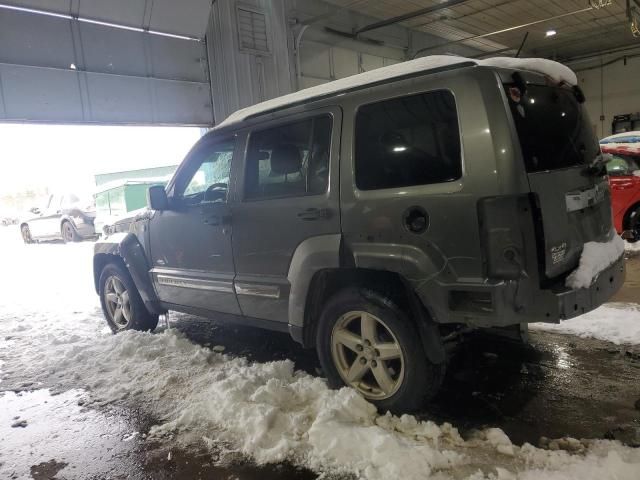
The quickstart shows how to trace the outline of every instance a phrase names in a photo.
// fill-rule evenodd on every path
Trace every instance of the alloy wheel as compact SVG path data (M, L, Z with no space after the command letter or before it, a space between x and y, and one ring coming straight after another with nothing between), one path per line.
M32 238L31 236L29 227L25 225L21 228L21 232L23 240L26 243L30 243L32 242Z
M388 398L398 391L403 382L405 365L404 354L397 339L389 327L379 317L364 311L351 311L341 316L336 323L332 331L331 340L331 351L334 363L341 378L348 385L354 388L366 398L373 400L380 400Z
M121 280L116 276L111 276L106 279L104 290L105 302L110 318L119 330L124 329L128 326L131 320L131 305L129 293Z
M66 243L67 242L72 242L74 237L74 235L73 228L69 222L64 222L62 227L63 233L63 237Z

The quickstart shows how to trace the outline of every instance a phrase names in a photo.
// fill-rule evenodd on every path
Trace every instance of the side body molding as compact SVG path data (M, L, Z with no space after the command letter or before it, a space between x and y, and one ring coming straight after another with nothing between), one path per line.
M306 301L309 287L314 274L321 270L329 268L338 268L340 264L340 250L341 234L331 234L312 237L305 240L299 244L295 251L290 264L287 278L291 286L288 308L288 322L291 327L299 329L303 327Z
M102 270L109 261L110 257L118 257L123 261L132 278L135 285L147 309L154 314L165 313L165 310L161 307L149 275L150 268L143 248L135 234L123 232L114 234L96 243L94 249L94 280L97 293L99 289L99 278Z

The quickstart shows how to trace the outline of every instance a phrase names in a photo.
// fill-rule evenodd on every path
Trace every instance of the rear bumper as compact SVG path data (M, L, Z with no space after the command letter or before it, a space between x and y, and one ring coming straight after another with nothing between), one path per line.
M560 320L570 319L591 311L600 306L611 298L623 284L625 279L625 260L623 254L617 261L601 273L595 281L589 288L573 290L569 289L562 291L548 294L543 299L544 303L551 312L551 318L540 319L539 321L556 323Z
M573 289L565 287L563 282L554 288L540 289L537 279L530 278L507 282L501 281L492 284L488 282L459 284L420 285L416 292L432 315L433 319L439 323L460 323L478 327L505 327L509 325L538 322L555 323L584 314L598 307L610 299L623 284L625 277L624 254L618 260L602 272L589 288Z

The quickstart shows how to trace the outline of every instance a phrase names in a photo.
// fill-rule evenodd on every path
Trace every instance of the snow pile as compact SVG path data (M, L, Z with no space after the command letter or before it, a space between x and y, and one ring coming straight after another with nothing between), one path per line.
M585 243L578 268L568 276L565 283L567 287L574 289L588 288L597 277L603 271L618 260L624 252L625 247L625 243L613 230L610 234L611 239L607 242L589 242Z
M625 252L631 253L635 253L640 252L640 241L638 242L633 242L633 243L625 241Z
M640 304L610 303L581 316L563 321L559 324L539 323L528 325L533 329L576 335L582 337L594 338L618 344L631 344L640 345Z
M332 94L389 79L448 66L466 63L474 65L525 70L543 74L558 83L563 82L573 85L577 85L577 78L574 72L568 67L552 60L535 58L529 59L497 57L481 60L449 55L433 55L395 64L344 78L279 97L236 111L215 128L221 128L242 121L250 116L314 98Z
M488 429L465 441L452 426L417 421L413 416L378 415L375 408L350 389L330 390L322 379L294 370L292 362L250 363L242 358L230 358L194 344L173 329L161 334L128 332L93 343L59 349L61 357L46 369L53 373L71 375L87 384L96 399L109 402L120 400L151 406L163 421L151 430L152 439L168 438L186 445L203 442L219 453L239 453L260 464L290 461L319 472L346 473L372 480L438 478L442 479L465 478L475 479L496 478L574 478L577 473L593 479L636 479L640 463L640 451L625 447L615 442L596 441L585 445L583 454L537 449L530 445L515 446L500 429Z
M630 131L612 135L601 139L599 143L602 145L609 144L627 144L640 143L640 131Z

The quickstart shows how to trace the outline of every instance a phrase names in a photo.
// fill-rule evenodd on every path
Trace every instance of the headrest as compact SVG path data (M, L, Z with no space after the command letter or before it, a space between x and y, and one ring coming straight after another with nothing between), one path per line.
M292 144L280 144L273 149L271 155L271 174L283 175L300 172L302 164L302 161L299 148Z

